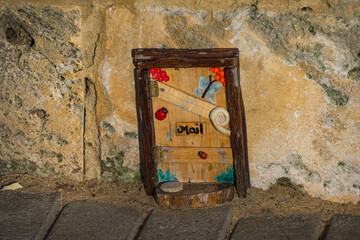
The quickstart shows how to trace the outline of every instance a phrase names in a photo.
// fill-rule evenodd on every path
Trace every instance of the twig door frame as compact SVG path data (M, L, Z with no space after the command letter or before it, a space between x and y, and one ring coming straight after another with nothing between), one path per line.
M155 136L153 115L152 100L150 92L150 74L149 70L152 68L181 68L204 67L219 67L224 68L227 83L226 94L227 107L230 114L230 122L229 124L231 131L230 139L233 156L235 175L235 186L239 196L246 197L247 187L250 187L249 166L248 162L247 141L246 125L244 108L240 84L239 63L239 49L229 48L227 49L133 49L132 52L133 61L135 66L135 83L137 99L139 132L140 153L141 163L143 164L145 189L148 195L153 195L157 182L156 164L154 151L155 143Z

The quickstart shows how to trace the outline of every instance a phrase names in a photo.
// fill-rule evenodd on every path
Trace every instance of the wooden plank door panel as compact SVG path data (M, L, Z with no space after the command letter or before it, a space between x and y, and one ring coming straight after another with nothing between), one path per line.
M165 108L169 111L165 120L161 120L154 119L155 139L155 145L161 148L161 159L158 160L157 169L162 171L163 173L169 170L180 182L216 182L215 176L220 175L222 169L225 169L233 164L230 137L216 130L208 118L211 110L217 106L226 107L226 92L224 86L216 96L216 102L211 104L209 108L204 112L196 114L196 111L190 110L193 105L186 103L181 107L182 103L178 101L180 96L188 97L188 101L194 102L194 97L202 101L209 102L204 98L194 95L194 89L197 88L200 76L214 79L214 74L207 68L184 68L180 69L169 68L161 70L166 71L170 79L167 83L159 83L159 97L152 97L154 114L158 109ZM177 123L189 123L194 122L203 123L205 133L203 136L197 135L176 135ZM204 151L209 156L205 159L201 159L198 154L199 151ZM165 97L160 94L165 91L170 91ZM206 109L198 109L200 111Z
M188 148L180 147L160 147L160 151L159 158L156 162L172 162L205 163L232 163L233 159L232 154L232 150L230 147L226 148L222 148L200 147L186 147ZM198 155L198 151L205 151L208 155L206 159L201 159ZM186 149L186 151L183 150Z

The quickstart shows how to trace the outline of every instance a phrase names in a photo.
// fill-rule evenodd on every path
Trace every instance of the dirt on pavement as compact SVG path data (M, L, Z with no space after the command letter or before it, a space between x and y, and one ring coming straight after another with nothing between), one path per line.
M25 174L13 174L9 175L0 176L0 188L16 182L23 186L19 191L30 193L45 193L56 192L60 194L60 201L62 205L75 200L93 200L110 203L122 206L129 206L150 211L151 209L160 208L155 202L153 197L146 195L142 182L124 183L116 183L100 182L95 180L79 182L65 179L48 177L42 178ZM308 196L292 186L288 184L278 184L266 191L256 188L250 188L246 198L240 198L235 195L233 201L228 203L233 205L233 226L239 218L258 217L285 217L291 215L304 215L321 213L324 225L331 220L334 214L360 215L360 205L351 203L344 204L331 202Z

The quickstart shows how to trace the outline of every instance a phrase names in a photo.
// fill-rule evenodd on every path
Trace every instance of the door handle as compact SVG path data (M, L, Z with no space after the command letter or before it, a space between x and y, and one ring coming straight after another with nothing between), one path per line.
M210 113L209 118L210 116L210 120L216 129L222 133L226 134L226 135L230 136L231 132L231 130L226 128L230 120L230 115L228 111L225 108L221 107L215 107Z

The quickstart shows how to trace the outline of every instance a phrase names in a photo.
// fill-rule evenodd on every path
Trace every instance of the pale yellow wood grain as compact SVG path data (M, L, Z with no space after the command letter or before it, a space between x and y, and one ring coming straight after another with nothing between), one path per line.
M191 180L191 182L205 182L205 176L204 163L189 163L187 164L191 166L191 175L189 176Z
M165 101L175 105L185 110L199 115L205 118L209 119L209 115L212 110L217 106L215 105L210 103L202 100L184 92L178 89L172 87L164 83L159 82L158 84L159 90L159 94L158 98Z
M191 165L186 163L183 163L175 162L170 164L172 165L171 172L177 177L180 182L187 182L192 178L191 171Z
M204 167L205 173L205 182L217 182L214 177L220 175L221 165L223 164L219 163L206 163Z
M153 105L153 112L160 108L165 107L169 112L166 119L162 121L154 119L155 137L156 146L161 146L163 150L162 155L162 162L157 163L157 168L162 170L165 174L168 168L181 182L215 182L215 176L220 175L221 170L225 171L226 167L230 167L233 163L231 146L229 136L218 132L212 125L209 119L209 114L211 110L217 106L226 107L226 92L224 86L216 96L216 103L213 104L198 96L193 95L193 91L198 85L199 77L204 76L208 78L210 74L215 75L206 68L186 68L176 69L164 69L171 80L165 83L158 83L159 90L159 97L152 97ZM176 136L175 132L176 122L206 122L206 134L203 136ZM208 154L208 158L204 160L197 155L198 151L204 151Z
M199 163L232 163L232 148L221 148L191 147L162 147L162 157L161 162L178 162ZM201 159L198 154L199 150L204 152L208 154L206 159Z

